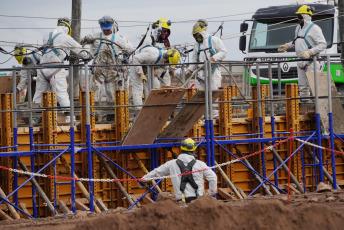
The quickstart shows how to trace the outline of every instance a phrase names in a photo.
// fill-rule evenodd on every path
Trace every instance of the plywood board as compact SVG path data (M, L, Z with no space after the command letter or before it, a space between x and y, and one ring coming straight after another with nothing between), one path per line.
M332 98L333 124L334 133L340 134L344 132L344 110L342 106L341 100L338 98ZM324 130L328 131L329 127L328 112L328 99L319 99L319 112L321 120ZM319 72L317 74L318 96L328 96L327 72ZM307 72L306 75L311 89L312 95L315 95L314 76L314 72ZM339 96L337 91L334 82L331 76L331 90L332 96Z
M124 139L122 145L134 145L153 144L158 135L172 113L176 107L177 103L179 103L184 95L187 89L183 88L176 87L172 88L152 89L144 105L158 105L156 106L143 107L139 113L133 125Z
M193 126L205 113L205 95L204 91L197 91L193 97L187 102L204 102L197 104L185 104L181 110L169 124L162 132L159 136L159 138L183 138L187 133ZM215 102L216 100L223 92L222 90L217 90L212 92L212 101Z

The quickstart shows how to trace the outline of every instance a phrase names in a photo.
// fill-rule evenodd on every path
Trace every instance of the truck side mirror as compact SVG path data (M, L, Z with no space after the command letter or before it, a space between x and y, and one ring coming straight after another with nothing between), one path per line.
M248 29L248 23L243 22L243 23L240 24L240 32L242 33L247 31Z
M244 54L244 52L246 49L246 35L242 35L241 37L240 35L239 44L239 50L241 50Z

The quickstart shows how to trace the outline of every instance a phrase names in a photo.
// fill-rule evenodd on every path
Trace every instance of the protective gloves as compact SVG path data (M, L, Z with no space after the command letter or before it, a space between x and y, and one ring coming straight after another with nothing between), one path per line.
M301 55L301 58L303 58L307 59L313 56L313 52L312 54L311 50L306 50L308 51L304 51Z
M177 70L170 70L169 73L171 77L176 77L177 76L176 71Z
M143 83L147 82L147 78L144 74L140 74L140 77Z
M81 45L92 44L94 42L94 38L90 35L86 35L81 41L80 43Z
M286 52L289 48L288 44L284 44L280 46L279 45L278 52Z

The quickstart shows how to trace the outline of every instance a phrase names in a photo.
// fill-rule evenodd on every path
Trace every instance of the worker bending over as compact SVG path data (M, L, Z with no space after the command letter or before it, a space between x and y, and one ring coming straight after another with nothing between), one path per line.
M217 177L215 173L210 169L207 170L187 175L185 175L171 178L174 191L177 201L182 201L188 203L196 199L200 196L205 195L204 182L204 177L209 183L209 189L207 195L213 196L217 190ZM148 182L152 179L149 178L160 177L169 175L173 175L180 174L186 172L190 172L199 170L207 168L207 166L204 162L195 159L194 152L197 146L194 141L190 138L181 141L181 148L182 152L177 159L171 160L160 166L144 176L142 179L145 180L142 182Z

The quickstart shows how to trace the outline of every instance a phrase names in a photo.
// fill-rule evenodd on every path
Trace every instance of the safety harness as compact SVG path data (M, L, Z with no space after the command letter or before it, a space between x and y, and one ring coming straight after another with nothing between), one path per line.
M53 47L53 42L56 38L57 37L61 34L63 33L58 33L56 34L52 37L53 32L50 32L49 34L49 38L47 43L46 44L44 49L42 53L43 56L49 48L50 49L58 56L60 56L59 52Z
M311 23L307 29L304 35L305 36L300 36L298 35L300 30L301 30L301 25L299 28L297 33L297 37L293 40L293 44L295 44L295 41L299 38L304 39L305 42L308 48L310 49L312 48L310 44L306 38L307 35L310 30L314 25L314 23Z
M95 53L96 56L99 52L102 44L103 43L102 36L102 34L104 33L100 32L100 43L96 52ZM111 47L114 55L116 58L117 54L113 45L114 44L110 44ZM112 33L111 41L114 42L115 38L115 33Z
M162 48L149 45L147 45L139 49L139 53L140 52L144 49L148 47L153 47L158 48L159 51L159 55L155 63L153 64L157 64L160 60L162 56Z
M212 36L209 36L208 39L208 48L210 52L210 55L211 57L215 55L216 53L212 48L212 44L211 39L212 41ZM200 42L198 45L197 58L197 62L201 61L200 60L200 55L201 51L205 51L206 50L201 50L200 47ZM214 64L211 71L211 74L215 74L214 73L217 67L217 64Z
M185 193L184 193L186 186L187 183L191 183L190 184L195 190L196 197L198 197L199 196L198 191L198 186L195 181L192 174L186 174L181 177L181 180L180 189L182 193L182 201L185 202ZM192 172L192 169L194 165L196 162L195 158L191 161L185 166L183 162L179 159L177 159L176 162L179 167L182 174L185 173Z

